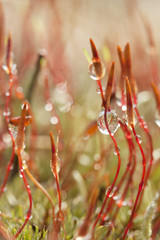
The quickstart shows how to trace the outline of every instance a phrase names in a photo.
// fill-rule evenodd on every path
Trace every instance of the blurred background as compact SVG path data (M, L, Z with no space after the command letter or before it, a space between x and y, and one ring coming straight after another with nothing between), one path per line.
M33 64L36 55L41 49L45 49L51 66L52 71L56 71L58 76L57 82L63 80L59 78L64 78L73 84L77 87L89 80L86 78L88 65L83 52L84 47L90 54L89 37L94 40L102 58L102 48L106 45L110 52L110 57L109 61L116 60L116 70L119 71L119 64L117 56L117 45L120 45L123 49L126 42L130 42L131 46L131 51L133 63L133 70L140 89L144 89L150 87L150 55L153 54L149 41L153 41L156 47L156 55L159 56L159 43L160 33L157 27L159 20L159 1L145 0L136 1L124 0L105 0L97 1L90 0L76 1L72 0L68 1L62 0L57 1L55 0L36 0L32 1L26 0L3 0L1 3L1 45L3 45L2 38L10 32L13 38L13 51L15 56L15 60L18 66L18 70L20 77L24 79L23 72ZM2 52L0 57L4 56ZM153 39L151 40L148 35Z

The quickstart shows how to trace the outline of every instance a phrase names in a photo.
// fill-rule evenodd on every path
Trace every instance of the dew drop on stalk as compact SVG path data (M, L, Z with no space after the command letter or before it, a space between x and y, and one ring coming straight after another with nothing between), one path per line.
M2 192L6 192L7 191L7 187L4 187L2 190Z
M32 218L32 214L30 217L26 216L25 219L27 220L31 220Z
M17 87L16 91L16 95L19 99L23 99L24 98L23 89L22 87Z
M22 171L19 171L19 177L22 178L23 176L22 175Z
M122 110L122 111L126 111L127 110L127 106L125 104L121 106Z
M95 163L94 165L94 169L98 171L99 169L100 171L101 165L99 163Z
M106 70L104 64L99 61L94 61L90 63L88 68L89 74L91 79L95 80L99 80L99 79L103 78L106 72Z
M8 91L7 90L5 94L7 97L10 96L10 92Z
M119 195L114 195L113 198L113 200L117 201L118 200L121 198L121 194L117 194Z
M142 143L142 140L140 135L136 135L140 144Z
M128 204L128 202L127 201L123 201L121 198L120 200L116 201L117 205L119 208L123 206L127 206Z
M107 198L108 197L112 197L113 196L115 191L116 191L116 187L113 188L111 192L110 189L111 191L111 186L107 188L106 193Z
M117 152L115 148L113 151L114 155L117 155ZM118 152L120 153L120 148L118 148Z
M100 94L101 94L101 91L99 85L96 90L97 93ZM102 89L103 93L105 93L105 88L103 86Z
M160 127L160 116L158 111L156 111L155 118L155 122L158 127Z
M45 106L45 110L49 112L52 111L53 107L51 103L47 103Z
M119 126L117 115L115 111L113 110L109 111L107 111L106 114L107 115L106 118L108 123L108 127L111 133L114 134L117 130ZM103 134L108 135L109 135L109 133L107 129L104 117L105 111L103 107L102 109L97 120L97 123L99 131Z
M10 116L11 113L10 112L9 108L7 109L3 112L3 116L5 117Z
M16 64L13 64L11 70L12 75L13 74L17 74L17 68Z
M4 142L9 145L11 142L11 138L9 133L6 133L2 135L2 138L3 142Z
M54 116L50 118L50 123L54 125L56 125L58 122L59 121L57 117L55 116Z
M3 70L8 74L9 74L9 70L7 66L6 65L2 65Z
M87 235L83 236L78 236L74 239L77 240L90 240L91 238L91 234L89 232Z
M9 124L9 129L12 134L14 139L16 139L17 135L17 127L11 124Z
M8 168L11 170L13 170L13 164Z
M155 119L155 122L158 127L160 127L160 119Z

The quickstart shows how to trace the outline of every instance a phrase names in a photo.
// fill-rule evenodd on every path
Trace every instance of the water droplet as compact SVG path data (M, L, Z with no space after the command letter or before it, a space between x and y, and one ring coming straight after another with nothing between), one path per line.
M88 166L90 165L91 161L90 157L88 155L82 154L78 159L78 161L81 165Z
M117 155L117 150L115 148L113 151L114 155ZM118 146L118 150L120 154L120 148Z
M90 240L91 238L91 234L89 232L87 235L83 236L78 236L74 239L77 240Z
M9 130L13 136L14 139L16 139L17 135L17 127L11 124L9 124Z
M6 65L2 65L3 70L8 74L9 74L9 70L7 66Z
M89 135L85 135L84 137L83 135L83 140L87 141L89 139Z
M120 200L116 201L117 205L119 208L123 206L127 206L128 204L128 202L127 201L123 201L121 198Z
M101 166L100 164L96 163L94 165L94 169L96 170L100 170Z
M55 116L54 116L50 118L50 123L54 125L56 125L58 122L59 121L57 117Z
M117 115L115 111L113 110L109 111L107 111L107 118L106 116L107 120L109 129L113 135L116 132L119 126ZM105 111L103 107L99 115L99 117L97 121L98 128L101 133L107 135L109 135L109 133L106 127L104 116Z
M9 171L13 170L13 165L8 165L7 170Z
M23 99L24 98L23 89L22 87L17 87L16 91L16 95L19 99Z
M6 144L10 144L11 142L11 138L9 133L6 133L2 135L2 139Z
M22 174L23 172L22 168L19 172L19 177L22 178L23 176Z
M56 91L59 93L63 93L63 95L66 91L67 93L67 82L60 82L62 83L58 83L56 86Z
M59 106L59 110L64 113L65 113L69 112L73 103L74 102L69 102L63 105Z
M4 187L2 190L2 192L6 192L7 191L7 187Z
M122 105L121 107L122 111L126 111L127 109L126 105Z
M142 143L142 140L140 135L136 135L136 137L137 137L140 144Z
M13 74L17 74L17 68L16 64L13 64L11 70L12 75Z
M89 71L90 78L94 80L98 80L104 77L106 70L104 64L99 61L93 61L95 62L91 62L89 65L88 71Z
M5 94L6 96L10 96L10 92L8 90Z
M10 114L10 109L9 108L7 109L3 112L3 116L5 117L10 116L11 112Z
M25 219L27 220L31 220L32 219L32 215L28 216L26 216Z
M155 122L158 127L160 127L160 119L155 119Z
M51 110L52 112L53 107L51 103L47 103L45 106L45 110L50 112Z
M100 94L101 94L101 91L99 85L96 90L97 93ZM103 93L105 93L105 88L103 86L102 89Z
M117 201L118 200L120 199L121 195L122 194L118 194L118 195L113 196L113 200Z
M116 191L117 188L115 186L111 191L111 186L107 188L106 193L107 198L108 197L112 197L113 196L115 191Z

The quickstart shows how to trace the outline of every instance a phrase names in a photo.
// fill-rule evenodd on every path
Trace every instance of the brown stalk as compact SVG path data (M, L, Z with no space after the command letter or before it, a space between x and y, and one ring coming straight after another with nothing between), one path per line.
M93 56L92 61L100 61L99 57L95 44L91 38L90 37L90 42L92 53Z
M110 70L107 84L104 97L104 102L105 106L103 106L107 109L109 108L110 100L112 92L112 88L113 82L114 73L115 63L113 62Z
M125 47L124 53L125 61L125 73L129 80L131 86L133 97L134 102L136 105L136 90L137 86L136 85L135 80L132 74L131 61L130 45L128 42Z
M156 84L153 82L151 82L152 89L153 89L156 100L157 108L160 114L160 91Z
M133 108L132 97L131 88L129 82L128 77L126 77L126 89L127 105L127 113L128 123L131 128L134 124L134 115Z

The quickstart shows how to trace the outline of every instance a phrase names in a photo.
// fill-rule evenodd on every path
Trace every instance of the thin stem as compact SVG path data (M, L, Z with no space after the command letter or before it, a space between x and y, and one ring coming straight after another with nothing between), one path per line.
M18 237L18 236L24 228L25 226L28 222L31 217L32 205L32 200L31 191L26 178L24 172L22 164L21 150L18 149L17 151L19 164L20 170L20 172L22 176L28 195L29 201L29 208L27 212L27 214L25 218L25 220L23 224L17 233L16 232L15 238Z
M136 165L136 157L134 144L133 143L133 148L132 152L133 150L132 156L133 154L133 163L132 168L130 174L130 175L127 182L123 192L120 201L123 202L123 199L124 201L126 195L129 188L130 183L131 184L134 171L135 171ZM117 215L120 208L121 207L117 206L113 215L112 220L112 224L113 226ZM106 235L106 240L110 234L110 233L112 229L111 226L108 230L108 231ZM128 170L129 172L129 169Z
M103 105L104 100L103 87L102 89L101 79L99 79L95 82L97 82L97 86L99 87L101 95L102 103Z
M125 135L129 148L129 156L127 165L123 175L122 176L120 181L119 182L113 195L109 202L109 203L104 215L103 216L101 222L102 225L103 223L103 222L107 215L109 211L111 211L114 201L114 197L120 188L126 178L126 177L129 172L132 161L133 152L134 146L133 142L131 138L131 134L129 130L126 125L127 124L123 124L119 119L119 123ZM127 184L127 189L126 189L125 193L126 195L129 186ZM131 180L131 177L129 177L129 180ZM121 202L123 201L121 197ZM123 198L124 199L125 195Z
M61 212L61 195L60 191L59 182L58 178L57 171L54 172L55 178L57 189L58 196L59 202L59 209Z
M103 203L99 213L97 217L95 222L94 223L92 231L94 231L95 228L102 214L105 207L107 201L110 196L111 193L114 187L119 174L121 164L121 160L120 153L118 148L117 143L114 137L113 132L112 134L109 128L106 115L107 111L106 107L105 109L104 118L107 130L108 130L110 137L111 137L115 147L116 152L118 159L118 164L116 174L112 184L108 189Z
M12 76L13 75L9 74L10 77L9 82L10 87L9 88L7 97L5 107L5 118L7 125L8 131L12 141L12 152L9 164L8 164L4 180L2 186L0 190L0 198L3 193L8 179L9 174L12 168L13 160L14 162L15 153L14 148L15 150L15 143L14 138L12 132L9 127L8 125L9 123L9 106L11 98L12 88L13 85Z
M55 215L54 212L55 211L55 207L52 199L48 192L47 192L44 188L34 177L30 172L26 164L23 164L24 169L26 173L31 180L43 193L48 199L52 206L53 210L53 217Z
M140 195L144 186L145 175L146 171L146 161L143 149L142 148L141 144L137 135L135 131L134 125L132 123L132 130L136 141L140 150L142 157L142 164L143 168L141 180L140 182L138 191L135 202L133 207L131 216L128 224L125 230L122 240L124 240L128 232L132 225L132 220L133 220L136 209Z
M144 189L147 183L147 179L148 180L150 175L152 164L153 166L153 146L152 137L150 133L149 132L148 127L146 123L141 117L137 108L138 107L135 107L135 111L138 118L138 120L140 124L141 127L143 128L147 135L149 143L150 153L150 158L149 165L147 170L146 175L144 182ZM141 202L143 197L144 191L143 191L141 195L139 203ZM140 206L136 207L139 208L139 207Z

